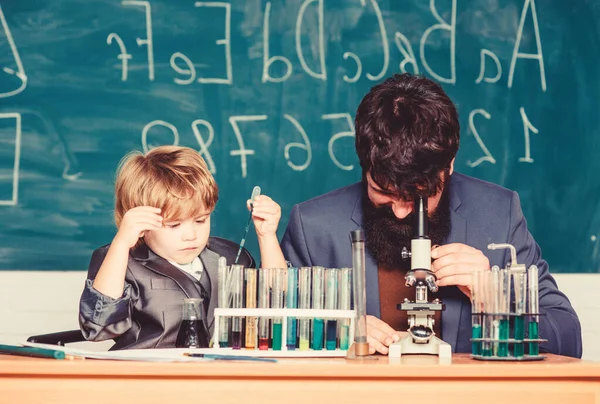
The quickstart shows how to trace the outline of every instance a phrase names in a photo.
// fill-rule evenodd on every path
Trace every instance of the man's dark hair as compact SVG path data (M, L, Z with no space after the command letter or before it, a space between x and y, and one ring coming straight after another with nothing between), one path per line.
M460 126L456 109L453 103L440 86L430 79L405 73L397 74L371 89L361 102L356 113L356 149L363 172L363 178L368 172L379 187L393 191L402 198L409 200L416 194L430 197L442 189L443 184L440 172L447 171L458 150Z

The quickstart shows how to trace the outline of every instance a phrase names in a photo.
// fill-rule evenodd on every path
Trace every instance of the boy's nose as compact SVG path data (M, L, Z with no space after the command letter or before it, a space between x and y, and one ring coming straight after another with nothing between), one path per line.
M193 226L187 225L183 227L183 238L184 240L189 241L193 240L196 238L196 234L194 230Z

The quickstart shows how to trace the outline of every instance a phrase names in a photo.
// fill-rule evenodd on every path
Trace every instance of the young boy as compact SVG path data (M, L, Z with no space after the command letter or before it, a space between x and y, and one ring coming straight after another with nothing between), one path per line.
M218 188L205 162L194 149L175 146L161 146L144 155L138 152L125 156L119 167L115 187L116 198L115 219L118 231L111 244L97 249L92 255L85 287L80 300L79 323L86 340L99 341L113 338L116 343L111 349L150 348L163 348L174 347L181 319L183 298L204 298L205 320L208 331L212 334L214 311L218 301L218 286L217 261L220 256L226 257L228 265L233 264L239 248L239 244L215 237L210 237L210 217L218 199ZM281 213L279 205L266 195L256 197L253 206L253 220L257 233L263 267L285 267L286 263L280 248L276 232ZM237 263L253 268L256 262L245 248Z

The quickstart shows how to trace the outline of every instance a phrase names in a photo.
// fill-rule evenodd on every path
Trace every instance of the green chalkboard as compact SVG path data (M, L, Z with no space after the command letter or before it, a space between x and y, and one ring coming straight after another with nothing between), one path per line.
M121 1L117 0L0 0L0 270L84 270L94 249L111 241L115 231L112 220L114 171L121 157L131 150L176 143L196 148L205 156L220 185L220 199L213 217L212 234L238 241L243 232L247 215L245 202L256 184L283 206L282 235L292 205L361 178L353 143L353 122L355 109L368 88L399 71L418 72L440 81L458 106L462 129L461 147L457 160L457 170L519 191L530 229L554 272L598 272L600 261L600 187L599 78L600 46L597 22L600 18L600 1L530 0L380 0L317 0L201 2L190 0ZM254 234L247 243L253 253L258 252Z

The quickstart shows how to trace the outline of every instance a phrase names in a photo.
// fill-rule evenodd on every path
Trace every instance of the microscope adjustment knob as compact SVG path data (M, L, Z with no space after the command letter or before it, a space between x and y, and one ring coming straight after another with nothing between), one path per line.
M416 277L415 277L414 273L410 272L409 271L405 277L405 286L408 287L413 287L416 281Z
M434 293L438 291L439 288L435 282L435 277L432 275L427 275L425 279L425 281L430 291L434 292Z
M405 260L409 259L411 257L411 253L405 246L402 248L401 255L402 259Z

